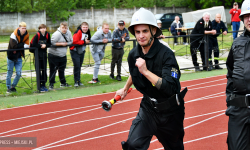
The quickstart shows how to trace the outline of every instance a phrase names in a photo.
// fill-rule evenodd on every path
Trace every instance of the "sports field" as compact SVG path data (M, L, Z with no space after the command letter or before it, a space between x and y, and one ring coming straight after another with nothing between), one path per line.
M121 149L120 142L127 139L129 129L132 121L135 117L137 113L142 95L135 89L127 95L126 99L115 104L110 112L104 111L101 107L101 101L113 98L114 92L95 94L94 95L82 96L54 101L0 110L1 115L0 118L0 136L7 137L37 137L37 148L17 148L20 149L34 149L38 150L44 149L67 150L71 149L106 150L116 150ZM225 69L218 72L214 71L212 76L204 78L208 72L201 73L197 73L200 78L187 80L181 82L182 88L188 87L188 92L185 98L185 117L184 124L185 130L184 145L186 150L198 150L202 149L207 150L226 150L227 123L228 119L225 115L226 104L225 99L225 92L226 82ZM150 150L163 149L161 145L154 136L150 146ZM117 86L118 88L123 86L124 82ZM105 85L105 89L110 88L110 85ZM193 78L195 75L189 74ZM8 149L17 149L15 148L5 148Z

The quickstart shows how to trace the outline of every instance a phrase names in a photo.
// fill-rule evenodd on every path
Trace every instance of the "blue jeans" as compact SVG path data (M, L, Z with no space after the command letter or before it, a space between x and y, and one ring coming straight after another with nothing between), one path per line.
M99 68L101 64L101 60L102 60L104 56L104 52L102 51L100 52L98 52L92 53L92 56L95 62L94 69L93 79L99 78L98 77Z
M233 27L233 31L238 31L240 27L240 22L232 22ZM238 32L234 32L233 35L233 39L237 38Z
M21 76L22 68L22 58L18 58L18 60L14 61L11 60L7 58L7 72L6 83L7 89L10 89L11 87L15 88ZM14 79L12 85L11 82L11 78L13 73L13 69L15 66L16 74L16 75Z
M82 54L78 54L78 52L73 50L70 50L71 57L74 65L74 71L73 69L74 75L74 81L76 82L80 82L81 74L81 68L84 60L84 56L86 51L82 51L84 52Z

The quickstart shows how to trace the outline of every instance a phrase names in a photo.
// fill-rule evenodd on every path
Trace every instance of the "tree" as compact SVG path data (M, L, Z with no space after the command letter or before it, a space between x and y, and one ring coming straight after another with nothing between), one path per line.
M69 16L71 16L75 14L76 13L69 11L76 8L76 2L78 2L78 0L77 1L73 0L1 0L0 4L0 8L1 12L15 12L32 13L32 11L37 11L46 10L46 12L51 19L52 17L52 21L54 22L58 20L67 20Z

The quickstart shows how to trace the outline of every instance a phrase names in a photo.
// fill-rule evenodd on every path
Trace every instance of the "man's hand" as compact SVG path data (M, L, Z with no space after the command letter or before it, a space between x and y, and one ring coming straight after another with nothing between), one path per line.
M13 51L14 54L16 54L16 51Z
M90 40L85 40L85 44L89 44L90 42Z
M121 43L124 43L125 41L125 39L123 37Z
M63 46L67 46L68 43L67 42L63 42L59 45Z
M178 35L180 35L180 32L177 32Z
M212 34L215 35L216 34L216 30L212 30Z
M160 38L164 39L166 37L163 35L161 35L156 38Z
M123 88L117 91L116 92L115 98L118 94L119 95L121 96L121 100L122 100L126 97L127 93L127 91Z
M108 42L108 38L107 40L106 38L102 40L104 42L102 43L107 43Z
M227 31L225 31L224 30L223 35L227 35Z
M41 44L41 48L44 49L46 48L46 44Z
M145 60L141 58L137 58L136 61L135 66L137 66L139 70L140 73L143 74L144 74L148 71Z

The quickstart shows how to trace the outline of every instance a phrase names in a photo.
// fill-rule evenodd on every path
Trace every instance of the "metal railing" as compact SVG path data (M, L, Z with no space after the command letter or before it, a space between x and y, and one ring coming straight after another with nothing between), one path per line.
M37 91L40 91L40 83L39 69L32 69L32 64L34 64L35 64L35 68L39 68L39 59L38 52L38 48L24 48L22 49L2 50L0 52L13 51L17 51L24 50L26 51L30 49L34 49L35 53L34 54L35 60L34 58L35 63L34 62L32 63L32 55L30 54L26 55L25 61L23 62L23 66L25 66L28 61L26 60L30 59L29 63L30 67L29 65L30 70L24 70L21 72L30 72L31 84L28 84L28 83L25 78L21 77L26 83L27 87L22 87L20 88L33 89L33 84L32 86L33 81L32 72L36 72L36 74L35 81L37 85L36 87ZM210 35L200 35L196 34L198 35L189 35L171 36L167 36L166 35L165 40L169 39L173 39L175 37L180 38L184 37L189 38L192 36L202 36L202 40L204 43L205 64L203 67L208 67L209 63L208 61L209 53L209 39L208 41ZM190 48L190 44L188 45L184 45L177 49L174 44L172 49L175 49L175 53L176 55L180 54L179 52L184 50L184 56L182 53L181 55L186 57L186 59L190 59L191 57ZM86 69L90 67L93 67L95 61L91 61L92 56L90 56L91 54L90 53L89 46L87 46L85 56L85 60L88 59L88 61L83 63L83 69ZM227 46L231 46L232 40L233 42L232 37L230 42L226 41L225 40L224 36L223 35L220 37L218 37L219 48L221 45L222 49L226 49L223 47ZM105 55L102 61L104 66L104 70L108 70L110 68L106 67L107 63L105 62L109 62L111 61L112 57L111 53L106 53L105 51ZM125 52L124 57L128 56L126 55L125 54L130 52L129 51L133 48L130 47L131 45L129 45L123 48ZM3 71L2 74L0 71L0 76L4 74L7 69L2 69L8 65L2 65L4 66L0 66L0 69L4 70ZM131 46L135 47L137 43L135 38L131 40L127 41L128 42L132 41L133 45ZM192 69L195 67L192 67L184 68L180 66L180 70ZM68 64L72 63L72 59L68 59L68 63L67 66L68 68L72 68L74 67L69 67ZM0 83L5 84L4 80L0 80ZM67 45L70 46L79 46L77 45ZM233 32L228 32L228 34L233 33ZM53 47L60 47L58 46L50 46ZM227 47L228 52L230 48ZM110 45L111 42L107 43ZM169 42L169 46L170 44L172 42ZM92 45L90 44L92 43L88 44L86 45ZM234 32L239 32L240 31L236 31ZM224 64L226 63L222 63L220 64ZM126 69L123 67L122 65L123 69ZM128 70L125 72L129 72ZM73 74L69 75L72 76ZM128 73L127 76L129 75ZM66 74L65 77L66 79ZM110 63L109 64L110 67Z

